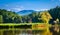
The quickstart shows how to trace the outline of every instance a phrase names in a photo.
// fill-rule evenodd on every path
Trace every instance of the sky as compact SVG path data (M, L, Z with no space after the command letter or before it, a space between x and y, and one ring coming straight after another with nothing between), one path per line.
M18 11L25 10L34 10L39 11L44 10L48 10L57 6L60 6L60 0L0 0L0 9L5 9L9 11L20 12Z

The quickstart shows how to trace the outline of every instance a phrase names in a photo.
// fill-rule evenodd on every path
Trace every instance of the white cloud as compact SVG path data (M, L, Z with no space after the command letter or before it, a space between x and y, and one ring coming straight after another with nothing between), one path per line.
M34 10L37 11L41 11L39 10Z
M16 12L18 12L22 10L23 9L25 8L22 6L17 6L19 5L16 6L12 8L11 9Z
M40 9L40 11L44 11L49 9Z
M6 10L11 11L11 9L8 9Z
M7 4L5 5L7 10L10 11L18 12L25 9L23 8L25 7L18 5L14 5L16 6L12 5L14 6L10 5ZM42 11L47 10L49 9L32 9L36 11Z
M10 8L6 10L11 11L18 12L22 10L21 8Z
M22 9L18 8L11 8L14 10L20 11Z
M50 9L39 9L41 10L36 9L35 11L45 11Z
M21 11L23 9L19 8L13 8L10 10L17 12Z
M12 8L7 8L8 11L12 11L17 12L21 11L23 8L19 7L10 7Z
M12 11L17 12L21 11L24 7L20 5L16 5L12 4L14 5L10 4L5 4L4 7L5 5L5 9L9 10L7 11Z

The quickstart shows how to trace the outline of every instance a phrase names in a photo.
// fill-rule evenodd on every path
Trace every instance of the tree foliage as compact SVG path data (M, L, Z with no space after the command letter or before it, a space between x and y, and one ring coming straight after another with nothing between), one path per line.
M14 20L16 17L18 18L17 16L19 15L15 13L16 12L8 11L4 9L0 9L0 15L2 15L3 23L14 23L16 20ZM19 17L21 17L20 15ZM18 19L17 20L18 20Z
M60 7L58 6L56 6L56 7L49 10L49 12L53 19L49 21L51 22L51 23L57 19L58 18L60 22Z
M3 23L36 23L47 22L48 24L49 21L52 22L58 18L60 21L60 7L58 6L56 7L46 11L38 12L32 12L31 14L27 15L21 16L14 12L5 10L6 9L0 9L0 15L2 15L3 19ZM51 19L51 20L50 21L50 19Z

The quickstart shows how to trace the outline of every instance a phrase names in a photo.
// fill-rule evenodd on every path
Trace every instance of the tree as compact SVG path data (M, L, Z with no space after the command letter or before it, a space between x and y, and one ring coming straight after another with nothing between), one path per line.
M57 17L60 21L60 7L58 6L56 6L56 7L49 10L48 12L49 12L53 19L53 21L57 19Z
M3 18L1 14L0 17L0 23L3 23Z
M39 18L45 22L43 23L48 23L51 18L52 20L52 18L48 11L43 11L45 12L41 12L41 18Z

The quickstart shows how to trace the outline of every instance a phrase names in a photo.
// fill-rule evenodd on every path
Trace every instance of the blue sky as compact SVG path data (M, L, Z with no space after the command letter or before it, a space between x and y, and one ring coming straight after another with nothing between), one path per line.
M60 6L60 0L0 0L0 9L4 9L13 11L18 12L22 10L37 10L35 11L44 10L48 10L48 9L56 7L57 5Z

